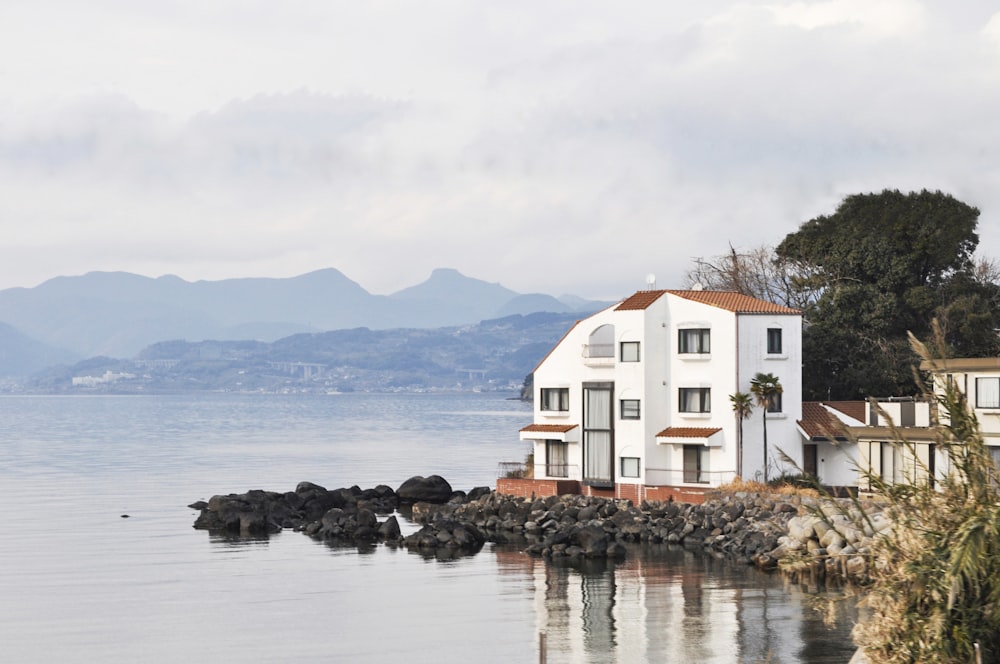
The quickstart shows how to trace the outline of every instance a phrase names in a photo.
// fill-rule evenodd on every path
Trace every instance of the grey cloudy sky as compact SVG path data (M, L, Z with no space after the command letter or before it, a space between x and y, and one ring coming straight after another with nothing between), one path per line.
M175 274L189 280L292 275L334 266L372 292L387 293L418 283L436 267L450 267L517 291L615 298L640 288L651 271L661 287L677 287L694 257L777 242L809 218L833 211L843 196L861 191L939 189L980 208L980 253L1000 259L1000 5L992 1L898 0L745 1L449 0L299 0L282 3L260 0L4 0L0 13L0 288L35 285L56 275L118 269L153 276Z

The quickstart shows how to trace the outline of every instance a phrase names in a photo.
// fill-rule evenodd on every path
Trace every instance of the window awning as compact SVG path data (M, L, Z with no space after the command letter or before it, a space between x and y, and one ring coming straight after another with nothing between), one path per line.
M557 440L563 442L579 442L579 427L575 424L532 424L525 427L520 430L520 440Z
M722 428L678 427L670 427L658 433L655 438L658 444L702 445L709 447L720 447L722 443Z

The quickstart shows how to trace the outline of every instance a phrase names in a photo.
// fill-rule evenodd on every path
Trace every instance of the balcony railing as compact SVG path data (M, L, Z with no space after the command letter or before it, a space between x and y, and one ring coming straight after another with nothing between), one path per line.
M615 358L615 349L614 344L585 344L583 347L583 357L588 358Z
M579 480L580 476L579 466L574 464L545 464L545 473L546 477L551 478Z
M685 484L696 484L712 486L718 486L732 481L735 477L735 471L712 471L697 469L669 469L645 468L645 485L650 486L675 486Z
M498 464L497 478L528 479L557 479L580 480L580 466L575 464L542 464L531 466L522 462L502 462Z
M615 365L615 348L614 344L586 344L583 345L581 354L585 365L593 367L597 366L612 367Z
M518 479L522 479L531 478L532 474L528 465L522 462L500 462L498 465L497 478Z

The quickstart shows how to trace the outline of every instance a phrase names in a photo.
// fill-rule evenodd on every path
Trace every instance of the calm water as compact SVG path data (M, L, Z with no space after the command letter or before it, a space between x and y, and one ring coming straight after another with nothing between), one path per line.
M300 662L538 662L540 634L544 633L549 662L846 662L850 657L851 601L836 604L824 614L811 608L812 598L776 577L682 548L632 549L625 563L582 570L552 566L508 548L489 546L475 556L443 563L391 548L333 548L291 531L258 541L217 538L191 528L196 513L184 506L212 495L258 488L285 491L306 479L328 487L398 485L410 475L440 473L458 489L493 484L498 461L520 460L526 450L515 432L532 418L529 406L490 395L191 396L145 397L0 397L0 471L5 527L0 540L0 660L15 662ZM824 620L834 614L840 619L832 629Z

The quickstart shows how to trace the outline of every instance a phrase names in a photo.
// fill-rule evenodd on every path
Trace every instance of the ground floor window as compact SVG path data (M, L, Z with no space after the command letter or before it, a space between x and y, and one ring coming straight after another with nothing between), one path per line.
M568 443L555 440L546 440L546 476L551 477L568 477Z
M685 445L683 448L683 481L686 483L708 483L708 448L701 445Z
M640 459L637 457L622 457L620 461L621 463L621 477L639 478L640 474Z

